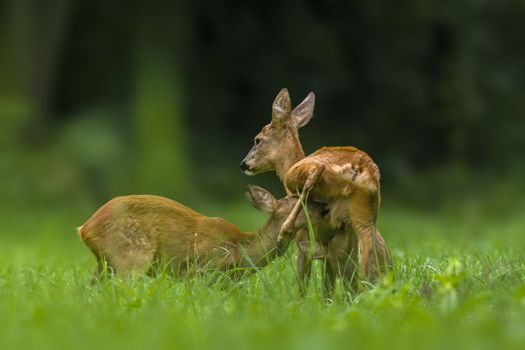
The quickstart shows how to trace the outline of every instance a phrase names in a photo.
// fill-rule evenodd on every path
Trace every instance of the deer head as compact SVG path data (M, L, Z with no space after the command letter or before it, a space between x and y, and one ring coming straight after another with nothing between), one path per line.
M288 218L291 210L298 204L299 198L293 195L288 195L281 199L275 199L271 193L264 189L254 185L249 185L248 190L245 195L249 202L257 209L270 214L270 218L262 229L258 232L258 236L272 238L276 241L279 254L284 254L289 243L294 236L290 234L286 234L281 238L278 237L284 221ZM311 225L316 225L320 223L326 223L328 219L328 210L325 204L311 201L307 201L306 206ZM306 229L308 226L308 221L305 213L301 210L292 225L290 230L295 232L300 229Z
M312 119L315 102L315 95L311 91L302 102L297 107L292 110L290 97L287 89L282 89L278 94L272 106L272 118L271 123L263 127L261 131L256 135L253 146L241 163L241 169L248 175L253 175L268 171L277 170L280 177L279 169L283 169L287 166L286 170L293 164L304 157L304 153L298 138L298 129L307 124Z

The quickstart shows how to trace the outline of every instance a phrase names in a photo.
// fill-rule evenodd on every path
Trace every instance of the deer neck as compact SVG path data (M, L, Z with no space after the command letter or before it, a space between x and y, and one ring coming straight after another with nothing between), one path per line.
M270 221L261 229L254 233L246 243L241 246L241 258L243 262L241 265L249 267L263 267L280 255L280 251L277 246L277 238L280 226Z
M287 125L289 132L290 137L287 137L283 143L281 156L276 163L276 172L282 184L284 184L287 172L294 164L306 157L299 139L298 132L292 127Z

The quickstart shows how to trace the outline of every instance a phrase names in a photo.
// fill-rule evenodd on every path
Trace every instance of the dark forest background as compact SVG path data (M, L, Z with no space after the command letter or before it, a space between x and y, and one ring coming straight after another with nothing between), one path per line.
M284 193L274 173L249 178L241 173L238 165L250 148L254 136L270 119L272 101L281 87L288 87L295 106L311 91L316 92L315 118L300 133L307 154L324 145L354 145L368 152L381 167L384 203L405 202L420 206L465 196L498 193L499 202L511 205L511 198L520 198L523 191L525 136L525 1L429 1L202 1L2 0L0 4L0 207L67 207L84 201L97 206L114 195L134 193L157 193L191 204L201 200L241 200L246 183L258 183L278 194Z

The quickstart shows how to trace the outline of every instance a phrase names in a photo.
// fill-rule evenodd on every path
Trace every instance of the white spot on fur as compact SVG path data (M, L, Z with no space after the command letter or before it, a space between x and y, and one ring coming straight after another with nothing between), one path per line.
M354 183L363 188L366 188L372 191L378 190L375 183L366 168L359 171L358 165L354 166L351 162L343 165L334 165L331 167L333 172L341 176L341 178L347 181Z
M353 182L354 180L357 175L357 166L354 167L352 163L346 163L348 164L340 165L334 165L332 166L332 170L337 174L341 175L342 178L348 181L349 181Z

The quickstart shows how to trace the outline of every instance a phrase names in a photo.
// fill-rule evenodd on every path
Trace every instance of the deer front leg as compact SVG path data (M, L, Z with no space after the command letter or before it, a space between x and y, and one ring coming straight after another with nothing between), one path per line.
M300 290L300 294L302 297L306 296L307 290L308 289L311 272L311 267L312 261L307 255L300 251L298 251L297 256L297 276Z
M327 298L332 298L333 293L335 288L336 276L336 271L327 257L324 260L324 296Z
M305 199L309 191L314 187L321 177L325 169L325 165L321 165L313 168L304 184L303 189L296 204L295 204L286 220L284 222L278 235L278 241L281 241L285 233L290 232L301 209L301 204Z
M311 267L312 261L307 252L304 252L300 245L301 242L308 240L307 231L303 229L297 232L296 238L297 250L297 258L296 262L297 270L297 276L300 290L300 294L303 298L305 296L308 288L311 272Z

